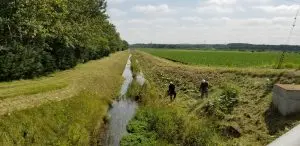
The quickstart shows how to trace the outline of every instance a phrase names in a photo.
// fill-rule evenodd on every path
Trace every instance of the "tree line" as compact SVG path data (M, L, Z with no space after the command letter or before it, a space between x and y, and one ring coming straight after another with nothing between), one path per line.
M128 43L120 38L120 34L116 30L115 26L109 22L109 18L106 12L106 0L1 0L0 5L0 81L14 80L16 79L33 78L39 76L48 74L57 70L63 70L71 68L80 63L84 63L90 60L98 59L117 51L128 49Z
M157 48L176 49L209 49L228 50L233 50L248 51L246 50L255 51L288 51L299 52L300 50L300 46L292 45L260 45L241 43L233 43L229 44L134 44L129 47L136 48Z

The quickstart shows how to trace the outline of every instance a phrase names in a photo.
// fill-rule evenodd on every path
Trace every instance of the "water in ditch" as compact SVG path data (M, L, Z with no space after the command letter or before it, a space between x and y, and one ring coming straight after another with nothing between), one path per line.
M124 79L125 79L121 88L120 95L118 99L112 105L112 106L109 111L109 115L110 119L107 133L106 138L104 144L106 146L119 146L121 140L123 136L127 134L127 132L126 127L128 123L133 117L138 106L136 102L126 97L126 93L127 93L129 87L133 80L133 76L131 68L131 54L129 57L125 68L123 74ZM138 80L143 80L142 77L138 77L141 78Z

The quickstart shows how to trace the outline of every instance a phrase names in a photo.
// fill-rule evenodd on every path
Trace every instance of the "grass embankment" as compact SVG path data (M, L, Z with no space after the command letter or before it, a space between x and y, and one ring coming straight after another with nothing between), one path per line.
M114 97L117 97L122 80L122 73L128 57L128 53L123 52L114 54L109 57L77 66L75 69L54 74L50 77L44 77L40 79L33 80L19 81L8 83L1 83L1 93L9 93L9 91L14 91L18 92L14 96L38 93L30 90L44 86L41 90L36 90L39 92L43 92L62 87L56 84L62 84L66 87L59 90L70 90L72 96L67 99L64 99L64 95L57 94L56 91L46 92L47 96L63 101L57 102L49 101L41 106L20 111L12 111L2 116L0 120L0 144L3 145L89 145L93 142L95 137L98 133L101 126L109 105ZM36 103L34 102L30 107L34 107ZM35 97L39 99L43 100L43 97ZM19 91L24 89L24 92ZM27 98L27 95L22 98ZM67 87L72 86L72 88Z
M272 68L276 68L278 63L279 57L281 56L281 52L264 52L232 51L210 51L188 50L183 50L161 49L141 49L144 51L156 56L183 63L187 64L196 65L208 66L231 67L249 67ZM300 69L300 53L287 53L282 67L287 68L293 68Z
M137 144L162 145L166 144L173 145L266 145L300 122L300 116L283 117L271 107L271 90L274 83L300 83L300 73L293 70L256 69L248 68L244 69L210 68L202 68L179 64L155 57L145 53L138 52L133 55L133 59L139 60L139 67L145 74L148 81L140 93L142 106L138 111L136 117L132 120L128 126L128 130L131 134L123 138L122 145L139 145ZM200 82L204 77L211 83L209 99L200 99L198 89ZM169 98L165 96L169 81L173 81L177 86L178 96L175 102L170 103Z

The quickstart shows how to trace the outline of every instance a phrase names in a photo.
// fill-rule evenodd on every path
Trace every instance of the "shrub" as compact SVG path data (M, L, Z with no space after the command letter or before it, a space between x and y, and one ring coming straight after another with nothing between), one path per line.
M145 121L134 120L130 121L130 122L127 127L127 131L130 133L145 133L148 129L149 131L149 127L147 122Z
M234 107L238 104L238 92L239 94L238 88L233 85L225 85L222 87L222 91L223 90L219 96L211 100L208 100L201 109L201 112L205 112L203 113L209 116L213 115L218 118L220 119L224 118L225 114L229 114L233 111Z
M156 140L152 141L152 140L148 138L143 135L137 134L130 134L124 137L123 138L120 144L123 146L139 146L150 145L154 145L155 141Z
M218 106L220 109L222 111L226 113L231 113L233 109L238 102L238 92L237 88L231 85L226 85L225 87L224 85L223 91L219 98L216 100L218 100L217 103L218 101Z
M29 46L25 47L24 47L20 45L14 45L14 47L7 47L0 49L0 80L4 81L23 78L31 78L39 75L43 73L44 69L44 67L42 63L42 57L41 57L38 49Z
M213 128L207 123L202 123L201 121L191 120L190 120L188 125L185 126L184 131L184 138L182 144L183 145L193 146L210 145L216 145L216 144L213 139L217 135L217 131Z
M169 108L146 107L138 111L135 117L129 124L127 128L130 134L123 138L120 145L150 145L154 144L159 145L164 140L164 145L168 145L166 143L178 145L185 145L196 146L203 145L212 144L211 138L215 136L216 132L206 123L202 123L196 120L190 120L190 117L185 117L179 114L179 112L173 109Z

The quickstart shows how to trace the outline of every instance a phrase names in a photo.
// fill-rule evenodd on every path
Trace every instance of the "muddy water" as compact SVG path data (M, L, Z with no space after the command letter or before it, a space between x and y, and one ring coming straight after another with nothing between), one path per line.
M130 55L128 60L124 71L123 74L124 79L125 79L121 88L120 95L117 101L114 102L111 109L109 111L110 120L108 130L106 137L106 142L103 144L106 146L119 146L120 144L120 140L121 140L123 136L127 134L126 127L128 123L133 117L137 108L137 102L133 101L128 98L126 98L126 94L130 85L133 80L133 75L131 69L131 55Z

